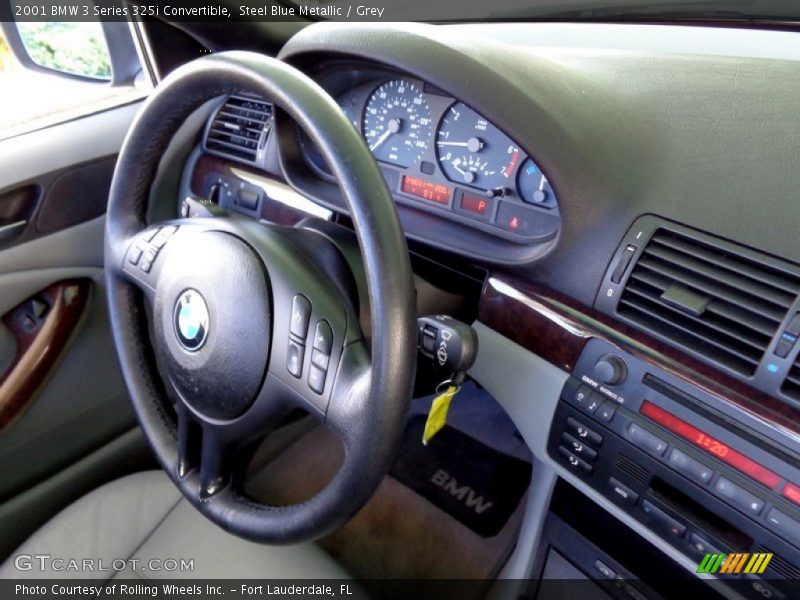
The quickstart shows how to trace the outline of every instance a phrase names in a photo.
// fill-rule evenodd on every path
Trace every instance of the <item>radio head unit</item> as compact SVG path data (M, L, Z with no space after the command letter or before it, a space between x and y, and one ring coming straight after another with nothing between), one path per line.
M698 564L698 571L745 583L755 597L764 597L764 589L777 598L800 592L800 455L792 435L695 386L600 339L589 339L561 394L548 441L549 455Z

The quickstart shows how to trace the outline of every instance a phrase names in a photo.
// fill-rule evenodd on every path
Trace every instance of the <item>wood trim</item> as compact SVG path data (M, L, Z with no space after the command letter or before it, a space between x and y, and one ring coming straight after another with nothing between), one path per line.
M30 404L43 381L47 378L70 339L83 313L88 301L90 286L88 280L70 280L54 284L39 294L46 299L50 307L44 321L32 331L27 330L15 316L16 308L2 318L3 323L13 334L17 343L16 353L12 363L0 379L0 430L10 423Z
M245 173L254 179L265 179L264 173L242 164L232 162L221 158L206 154L201 154L195 163L190 182L191 190L195 195L202 197L204 192L203 188L207 177L211 173L216 173L225 177L236 180L241 179L240 174ZM265 197L262 203L260 218L275 224L287 226L293 226L309 216L306 212L294 208L269 197Z
M675 348L621 323L606 315L546 288L510 275L490 277L484 287L479 308L478 320L565 371L572 371L587 340L592 337L600 338L669 373L707 392L722 398L795 437L800 433L800 413L790 406Z

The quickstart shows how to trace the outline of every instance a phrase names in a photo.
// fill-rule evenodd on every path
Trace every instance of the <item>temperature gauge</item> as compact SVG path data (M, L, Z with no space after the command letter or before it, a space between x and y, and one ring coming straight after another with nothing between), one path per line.
M551 186L539 167L528 157L522 164L519 170L517 182L520 197L528 204L545 208L552 208L556 206L556 199Z

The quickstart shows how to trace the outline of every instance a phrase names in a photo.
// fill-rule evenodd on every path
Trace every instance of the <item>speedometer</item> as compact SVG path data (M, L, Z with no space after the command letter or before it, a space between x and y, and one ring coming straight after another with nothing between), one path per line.
M449 179L485 190L496 190L499 195L504 195L508 189L514 186L514 175L523 154L510 138L476 112L461 102L457 102L451 106L444 116L437 135L436 146L440 166Z
M424 95L414 84L405 80L399 79L385 82L374 91L367 102L364 117L364 135L370 150L377 160L406 168L415 163L422 155L427 148L432 134L432 127L430 110Z

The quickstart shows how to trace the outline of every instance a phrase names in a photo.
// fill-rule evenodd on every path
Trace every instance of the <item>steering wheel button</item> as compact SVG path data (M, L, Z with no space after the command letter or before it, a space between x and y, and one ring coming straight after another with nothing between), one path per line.
M158 249L154 247L150 247L145 251L144 256L144 262L150 262L150 263L154 262L158 254Z
M329 362L330 357L319 350L315 348L312 352L311 361L313 365L323 370L327 370Z
M178 228L174 226L165 226L159 230L158 234L150 241L156 248L161 249L165 245L168 240L174 233Z
M320 351L324 355L330 356L333 345L333 333L331 327L327 321L323 320L317 322L313 342L313 348Z
M317 394L322 394L324 388L326 376L326 371L312 364L310 370L308 380L309 387Z
M129 262L133 265L137 265L143 253L143 250L137 246L131 249L129 253Z
M298 294L293 297L291 316L290 331L292 335L304 340L307 336L311 311L311 303L305 296Z
M287 353L287 369L295 378L300 378L302 374L304 351L304 346L290 340L288 344Z

